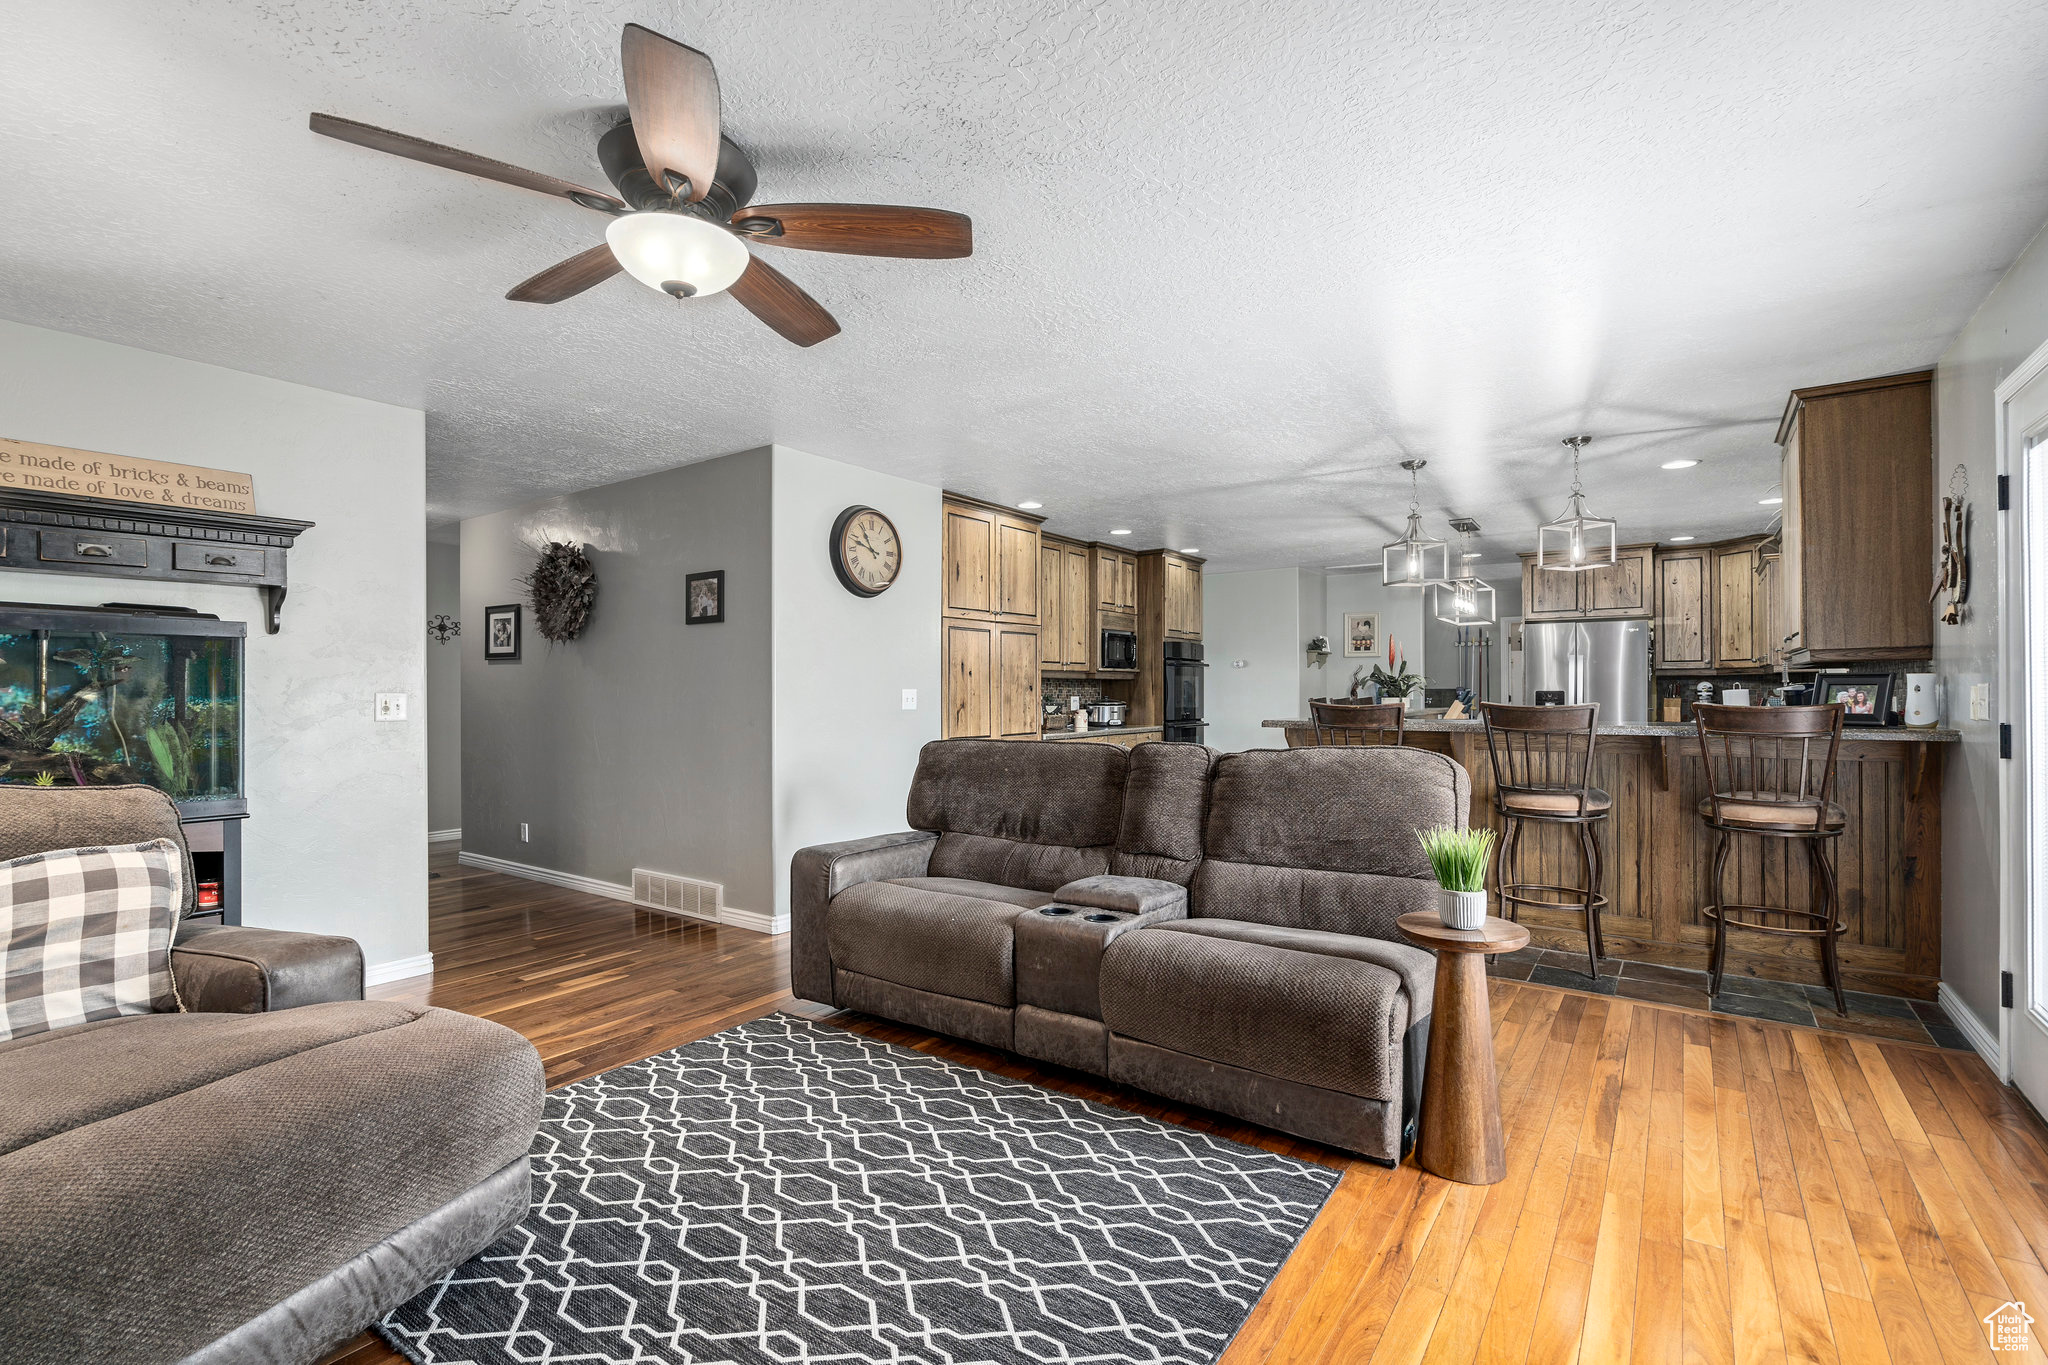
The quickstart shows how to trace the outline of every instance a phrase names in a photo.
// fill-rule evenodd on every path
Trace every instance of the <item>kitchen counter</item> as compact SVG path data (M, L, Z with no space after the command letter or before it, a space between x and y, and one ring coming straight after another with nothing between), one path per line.
M1911 729L1903 727L1844 727L1843 742L1873 740L1880 741L1933 743L1960 742L1960 733L1953 729ZM1595 733L1602 735L1654 738L1693 738L1698 733L1692 723L1642 722L1598 725ZM1483 723L1477 719L1417 718L1406 719L1404 730L1409 733L1483 734ZM1305 718L1264 719L1262 727L1313 732L1313 721Z
M1046 730L1041 737L1046 741L1094 738L1111 739L1136 735L1158 735L1163 733L1163 726L1118 726L1112 727L1090 726L1084 733L1068 729Z
M1959 731L1845 727L1836 765L1833 801L1846 812L1846 830L1832 842L1844 923L1840 954L1847 989L1933 999L1940 979L1941 798L1945 755ZM1693 724L1656 722L1601 725L1590 782L1613 797L1612 816L1593 825L1612 904L1601 918L1609 957L1688 968L1706 968L1712 928L1698 910L1709 898L1717 840L1698 812L1709 787ZM1731 900L1803 906L1811 895L1803 860L1779 840L1739 837L1732 843L1727 881ZM1465 769L1471 783L1470 824L1500 830L1483 722L1416 717L1405 723L1405 745L1442 754ZM1735 932L1728 939L1728 970L1788 982L1822 984L1817 951L1811 942ZM1522 880L1579 885L1583 873L1571 827L1529 822L1522 837ZM1524 908L1520 918L1537 946L1584 952L1583 916L1576 911ZM1290 748L1315 745L1312 721L1293 718L1268 720L1265 727L1283 730Z

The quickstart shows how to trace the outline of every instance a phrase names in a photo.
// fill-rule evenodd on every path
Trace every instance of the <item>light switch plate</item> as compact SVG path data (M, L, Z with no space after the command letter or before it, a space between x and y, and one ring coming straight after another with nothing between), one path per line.
M901 709L908 711L913 711L917 709L917 689L902 689L901 699Z
M1970 718L1975 721L1985 721L1989 719L1989 688L1987 683L1974 683L1970 689Z
M522 821L519 825L519 836L520 842L525 843L530 841L529 834L529 825Z
M400 693L378 693L375 698L375 720L380 721L405 721L407 717L407 708L408 694Z

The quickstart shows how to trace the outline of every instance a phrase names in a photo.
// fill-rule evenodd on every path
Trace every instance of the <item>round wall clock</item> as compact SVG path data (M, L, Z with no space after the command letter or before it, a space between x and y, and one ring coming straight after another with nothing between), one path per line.
M872 507L857 505L846 508L837 518L829 535L828 550L836 576L848 591L860 597L876 597L893 585L901 567L902 555L900 538L891 520Z

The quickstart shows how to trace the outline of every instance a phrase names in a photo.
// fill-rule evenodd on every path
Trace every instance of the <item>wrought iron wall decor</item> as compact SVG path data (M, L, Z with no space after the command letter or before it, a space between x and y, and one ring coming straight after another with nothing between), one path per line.
M427 627L429 635L437 643L445 645L461 634L461 622L455 618L445 614L434 614L429 620Z
M1959 463L1952 472L1948 492L1942 503L1942 545L1935 583L1929 599L1931 603L1946 592L1949 598L1938 619L1944 624L1957 625L1965 619L1970 583L1969 543L1971 530L1971 518L1968 503L1969 484L1967 467Z

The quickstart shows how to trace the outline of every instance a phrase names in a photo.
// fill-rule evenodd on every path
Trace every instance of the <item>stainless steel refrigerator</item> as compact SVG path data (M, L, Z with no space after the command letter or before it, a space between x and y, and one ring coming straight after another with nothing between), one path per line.
M1529 703L1599 704L1599 723L1640 723L1649 720L1652 682L1651 623L1649 619L1608 619L1577 622L1529 622L1523 626L1524 688Z

